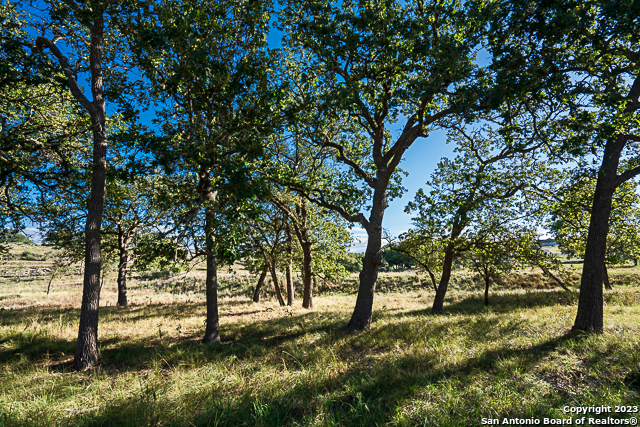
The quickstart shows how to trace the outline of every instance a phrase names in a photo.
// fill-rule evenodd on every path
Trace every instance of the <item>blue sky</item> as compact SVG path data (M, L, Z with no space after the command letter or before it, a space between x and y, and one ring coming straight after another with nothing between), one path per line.
M418 188L424 188L426 182L435 169L439 161L444 157L451 157L455 146L451 144L446 144L446 133L442 131L434 131L426 138L417 139L406 152L400 167L410 175L403 178L402 184L407 190L402 197L392 201L385 212L383 223L384 229L394 237L407 230L411 227L411 216L404 212L404 208L414 197ZM362 228L356 226L352 231L355 240L351 251L358 252L364 252L366 245L366 234Z
M383 223L384 229L390 234L395 237L411 227L411 216L403 211L405 207L414 197L418 189L424 186L440 160L444 157L450 157L453 153L454 146L446 143L446 133L442 131L434 131L426 138L417 139L406 152L400 167L409 174L402 182L407 191L401 197L392 201L386 211ZM366 245L366 234L361 227L354 226L352 230L354 241L351 250L355 252L364 252ZM275 28L271 28L267 40L271 48L281 48L282 33ZM401 129L404 124L402 119L391 127Z

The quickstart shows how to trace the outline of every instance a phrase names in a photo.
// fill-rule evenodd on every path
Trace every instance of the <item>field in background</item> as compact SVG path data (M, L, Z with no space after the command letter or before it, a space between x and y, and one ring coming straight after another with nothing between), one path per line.
M469 271L456 271L443 317L428 314L434 291L425 276L414 271L381 273L371 331L351 333L344 330L354 305L357 274L338 284L319 283L313 311L296 307L279 307L269 286L260 304L249 301L256 278L240 267L221 269L221 344L203 345L198 342L204 331L203 264L185 276L158 273L136 274L129 283L130 308L115 308L115 272L106 277L101 299L100 348L101 366L86 372L72 372L67 366L75 349L82 284L80 270L52 282L50 296L45 295L52 268L50 248L39 246L17 246L13 249L18 259L1 263L0 275L0 426L101 425L153 426L158 425L223 425L448 426L480 425L481 418L567 418L562 406L639 405L640 393L640 269L629 267L610 269L614 290L605 292L605 332L599 335L575 335L570 333L576 309L579 265L568 264L574 291L568 294L537 272L525 271L492 285L490 308L483 308L482 285ZM631 414L610 414L617 419Z

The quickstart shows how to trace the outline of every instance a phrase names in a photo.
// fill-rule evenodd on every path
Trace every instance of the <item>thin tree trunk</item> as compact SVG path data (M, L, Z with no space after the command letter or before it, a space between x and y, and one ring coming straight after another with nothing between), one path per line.
M118 245L119 243L119 259L117 283L118 290L117 305L125 308L128 304L127 297L127 285L126 280L129 254L127 249L128 241L124 237L124 232L119 225Z
M552 279L558 283L558 285L562 287L565 291L570 292L570 290L563 282L541 263L538 263L538 265L543 272L545 274L552 278Z
M99 359L98 346L98 334L101 260L101 237L100 233L104 204L105 195L107 142L105 124L105 105L102 92L103 81L101 64L103 39L103 15L99 13L91 26L91 36L89 50L91 81L93 100L89 111L91 120L93 137L93 150L91 188L85 228L85 264L83 286L83 294L81 306L78 337L74 360L75 367L80 370L85 370L96 365Z
M443 306L444 300L448 286L449 281L450 281L454 252L453 248L449 247L445 252L445 257L443 262L442 273L439 286L437 288L436 293L432 307L432 314L443 314Z
M265 266L262 271L258 281L255 288L253 296L253 301L257 303L260 299L260 293L265 281L267 274L267 267Z
M610 142L608 142L604 152L603 162L598 175L594 196L584 260L577 313L573 328L574 330L595 331L603 331L603 287L606 246L613 195L616 188L617 169L618 161Z
M287 265L286 271L287 293L287 306L293 306L295 297L294 293L294 289L292 265L292 259L290 258Z
M297 205L296 210L299 221L293 225L303 253L303 264L302 268L303 278L303 298L302 307L308 309L313 308L313 299L314 281L313 264L312 243L307 226L308 222L308 212L306 202L303 202L299 205Z
M127 293L127 284L128 262L128 258L129 256L128 251L124 250L126 251L120 253L120 260L118 270L117 284L118 288L118 292L117 305L123 307L128 306Z
M490 279L488 270L485 267L485 278L484 276L485 282L484 302L485 307L490 305L489 304L489 289Z
M275 268L275 263L271 262L269 266L276 295L280 306L285 306L285 304L280 288L278 281L277 274Z
M286 246L287 258L286 273L287 297L287 306L293 306L295 297L294 293L293 272L293 250L291 230L289 225L287 225L286 231L287 241Z
M435 292L437 293L438 289L435 276L431 270L430 269L426 269L427 272L429 276L433 287Z
M213 231L213 213L210 208L206 208L206 222L205 226L206 230L206 299L207 310L205 334L201 342L206 343L220 342L219 326L217 276L217 260L215 243L215 239Z
M311 249L311 244L307 242L301 244L303 255L303 298L302 307L308 309L313 308L314 274L313 269L313 257Z
M51 294L50 293L51 286L56 274L63 267L61 266L60 266L56 268L51 277L47 287L47 295ZM61 277L65 276L64 275L64 269L63 271L63 275Z
M448 288L448 284L450 280L453 260L456 248L454 245L454 241L460 236L467 220L467 209L460 208L456 213L456 217L452 226L451 234L449 238L449 242L445 251L445 256L443 262L442 273L440 283L437 289L432 308L432 314L443 314L443 309L444 299ZM469 201L474 200L471 197Z

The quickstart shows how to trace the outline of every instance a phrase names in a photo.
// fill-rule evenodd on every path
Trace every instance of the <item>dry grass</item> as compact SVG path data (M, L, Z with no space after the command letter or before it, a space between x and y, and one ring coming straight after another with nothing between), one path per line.
M374 321L370 331L351 333L344 331L356 298L347 286L321 290L313 310L282 308L269 295L256 305L247 296L255 280L242 271L226 273L222 280L221 319L222 343L213 345L200 345L204 315L203 296L198 292L202 271L197 270L179 287L180 278L144 277L132 281L130 295L134 304L127 308L115 308L115 283L107 279L102 298L100 338L101 366L87 372L73 372L65 365L74 353L82 282L76 275L54 283L50 297L45 296L47 277L22 277L18 283L13 275L2 274L0 295L0 426L212 425L399 426L429 425L442 426L480 425L481 418L567 418L562 406L639 404L640 400L640 287L629 269L618 275L633 278L606 293L606 329L601 335L574 335L569 332L575 313L576 296L548 286L533 288L514 279L492 292L492 306L485 310L477 285L468 274L461 271L446 302L447 316L433 316L428 313L434 291L414 280L415 273L384 275L374 306ZM5 266L5 271L22 262L22 269L42 261L21 261Z

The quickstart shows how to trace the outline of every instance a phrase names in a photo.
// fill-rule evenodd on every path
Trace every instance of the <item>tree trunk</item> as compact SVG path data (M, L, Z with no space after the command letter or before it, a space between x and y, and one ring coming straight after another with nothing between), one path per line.
M293 274L292 270L293 268L293 249L291 231L288 225L286 230L287 240L287 244L286 248L287 254L286 278L287 292L287 306L293 306L295 297L294 293Z
M439 286L437 288L436 293L432 307L432 314L443 314L443 306L444 300L450 279L451 275L452 265L454 255L454 251L452 247L448 247L445 253L445 257L443 263L442 272Z
M587 238L577 313L573 328L574 330L593 331L601 331L603 327L603 287L606 246L613 195L616 189L617 168L619 156L612 152L611 142L608 142L604 152L603 162L598 175L591 213L589 229Z
M603 266L603 282L605 289L610 290L612 289L609 278L608 271L606 263Z
M460 236L467 220L467 212L466 208L459 208L453 223L448 245L445 251L445 257L443 261L442 273L440 283L437 289L432 308L432 314L443 314L443 305L451 275L453 259L456 248L454 244L455 240ZM474 200L472 196L469 200L470 201Z
M431 270L430 269L426 269L427 272L429 276L433 287L435 292L437 293L438 289L435 276Z
M100 233L104 204L106 176L106 163L107 145L105 125L105 105L102 92L102 71L101 67L103 36L103 17L100 12L91 26L91 36L89 49L91 80L93 98L92 107L89 111L92 126L93 142L93 151L91 185L85 230L85 264L83 286L83 294L81 306L78 337L74 360L75 367L79 370L84 370L96 365L99 357L98 350L98 315L100 291L101 253L101 237Z
M267 267L264 267L262 271L258 281L255 288L253 296L253 301L257 303L260 299L260 293L265 281L267 273Z
M314 272L313 274L313 257L311 249L312 243L306 242L301 244L303 255L303 298L302 307L308 309L313 308Z
M121 248L120 252L117 283L118 289L118 294L117 305L125 308L128 304L127 297L127 282L128 262L129 254L126 248Z
M280 306L285 306L285 304L280 288L278 281L277 274L275 268L275 263L271 263L270 266L269 266L273 282L274 287L278 301Z
M490 305L489 304L489 288L490 280L489 273L485 267L485 278L484 276L485 282L484 302L485 307Z
M307 226L308 222L308 211L305 203L304 202L296 207L297 214L300 219L298 223L294 228L303 253L303 264L302 268L303 276L303 298L302 307L308 309L313 308L313 289L314 283L313 264L312 243Z
M382 186L376 189L374 193L370 218L366 229L368 236L367 246L363 262L363 267L360 273L359 279L359 288L353 313L347 327L352 330L362 330L369 329L372 319L372 312L375 289L379 267L382 263L381 245L382 233L382 224L384 213L386 206L386 187L388 182L384 182Z
M290 257L286 270L287 293L287 306L293 306L295 297L294 295L294 291L292 259Z
M118 290L117 306L125 307L128 305L127 296L126 278L128 262L128 239L125 239L123 228L118 224L118 237L119 259L117 284Z
M215 239L213 231L213 213L210 208L206 208L206 222L205 226L206 230L206 299L207 310L205 334L201 342L206 343L220 342L219 326L218 303L217 299L218 295L217 282L217 260L215 243Z

